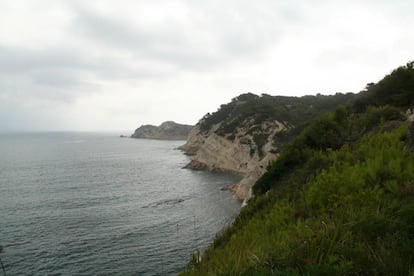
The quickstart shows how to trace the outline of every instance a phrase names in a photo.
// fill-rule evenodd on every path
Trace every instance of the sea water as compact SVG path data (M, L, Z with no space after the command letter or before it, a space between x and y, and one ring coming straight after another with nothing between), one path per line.
M195 251L205 249L217 233L230 224L241 206L229 192L219 189L238 181L235 176L182 169L190 159L177 149L185 141L165 141L134 139L122 139L113 134L95 133L30 133L0 134L0 245L4 246L0 257L5 267L7 275L175 275L182 269Z

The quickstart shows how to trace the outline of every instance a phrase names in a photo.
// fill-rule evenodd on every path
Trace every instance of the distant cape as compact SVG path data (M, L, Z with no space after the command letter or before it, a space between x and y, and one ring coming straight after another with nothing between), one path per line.
M172 121L166 121L159 126L149 125L143 125L136 129L134 133L131 136L131 138L143 138L149 139L172 140L186 140L190 131L193 126L189 125L179 124Z

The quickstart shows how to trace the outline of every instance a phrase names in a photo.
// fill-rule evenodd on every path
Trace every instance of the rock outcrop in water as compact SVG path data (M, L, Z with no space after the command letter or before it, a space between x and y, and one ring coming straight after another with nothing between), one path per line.
M185 167L192 169L235 173L243 176L241 181L230 188L240 200L248 200L252 195L252 188L256 181L263 175L268 165L278 157L278 151L283 139L283 133L297 125L339 104L350 100L353 94L338 94L334 96L306 96L301 98L263 95L259 96L250 93L240 95L227 104L221 106L216 113L205 115L191 131L186 144L180 147L187 155L192 155L192 161Z
M131 138L143 138L150 139L171 140L186 140L190 131L192 128L192 126L188 125L179 124L172 121L166 121L159 126L147 125L143 125L135 130L134 134L131 135Z

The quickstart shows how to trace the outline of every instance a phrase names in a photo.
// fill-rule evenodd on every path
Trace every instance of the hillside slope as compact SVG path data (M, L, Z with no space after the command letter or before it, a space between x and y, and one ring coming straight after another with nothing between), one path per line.
M231 187L238 198L242 200L249 199L252 194L252 186L265 171L267 166L276 159L279 153L279 147L282 143L277 136L282 132L297 127L321 113L332 109L339 104L345 103L354 98L354 94L337 94L333 96L321 96L289 97L264 95L258 96L248 92L235 98L229 103L221 106L216 113L205 115L191 131L186 144L180 148L193 157L187 168L229 172L244 176L240 182Z
M202 261L196 255L185 269L183 275L412 275L414 268L414 124L410 119L414 102L414 73L413 62L397 69L376 84L372 84L351 103L315 118L284 147L279 157L253 187L255 195L241 212L231 227L218 236L210 247L202 256Z

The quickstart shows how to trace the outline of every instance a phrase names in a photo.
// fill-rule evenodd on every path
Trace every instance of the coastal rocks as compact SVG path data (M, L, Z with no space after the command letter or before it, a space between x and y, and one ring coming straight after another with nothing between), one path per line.
M217 131L220 127L220 123L215 125L207 132L200 131L200 123L195 126L190 133L186 144L179 148L187 154L192 155L192 161L185 167L197 170L206 170L218 172L227 172L243 176L241 181L231 186L229 190L233 191L236 197L241 200L247 200L252 197L252 188L256 181L262 176L270 162L276 160L277 156L276 152L275 135L282 130L286 129L285 125L277 121L266 121L256 124L250 118L246 118L236 129L234 132L223 135L219 135Z
M185 154L190 155L195 155L203 143L205 139L209 135L201 135L200 128L199 124L196 124L191 130L188 135L186 144L183 145L178 148L183 151Z
M192 128L192 126L188 125L178 124L172 121L168 121L163 123L159 126L148 125L144 125L135 130L134 134L131 135L131 138L145 138L149 139L172 140L187 140L188 135Z
M186 168L196 170L209 170L208 166L206 166L208 165L197 160L191 160L191 162L187 164L184 168Z

